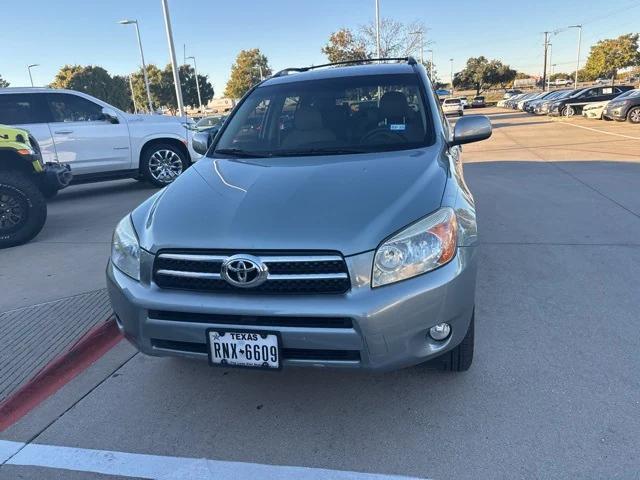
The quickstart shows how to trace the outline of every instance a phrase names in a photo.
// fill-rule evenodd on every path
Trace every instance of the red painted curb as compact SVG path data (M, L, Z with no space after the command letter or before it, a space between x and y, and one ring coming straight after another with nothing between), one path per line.
M48 364L25 384L0 403L0 433L10 427L87 368L113 347L123 338L118 329L113 317L90 330L65 352Z

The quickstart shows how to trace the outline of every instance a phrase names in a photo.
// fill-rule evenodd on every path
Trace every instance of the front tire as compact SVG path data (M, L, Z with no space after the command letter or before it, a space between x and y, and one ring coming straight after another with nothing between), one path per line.
M443 362L444 369L448 371L457 372L468 371L472 364L474 352L474 334L475 312L474 309L467 332L463 340L458 346L446 353L440 358Z
M640 107L635 107L631 109L630 110L627 115L627 120L631 123L635 124L639 124L640 122Z
M174 181L188 166L188 160L185 154L178 148L170 144L162 143L158 143L144 148L141 157L140 169L142 175L146 181L157 187L163 187L168 185Z
M45 199L38 187L27 175L17 172L0 172L0 249L23 244L34 238L42 229L45 223L47 215L47 207Z
M573 107L569 106L566 106L562 109L561 114L562 116L571 117L575 115L575 110Z

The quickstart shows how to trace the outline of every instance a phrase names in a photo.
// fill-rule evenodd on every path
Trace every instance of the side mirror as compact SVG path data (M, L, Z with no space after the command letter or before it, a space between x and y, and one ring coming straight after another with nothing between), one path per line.
M461 117L457 120L454 129L452 145L460 145L480 141L489 138L492 133L492 128L490 120L485 115L473 115Z
M207 152L211 143L212 138L209 132L198 132L193 135L192 140L192 146L195 152L201 155L206 155Z
M114 124L118 124L119 120L116 112L112 109L105 107L102 110L103 119L108 122Z

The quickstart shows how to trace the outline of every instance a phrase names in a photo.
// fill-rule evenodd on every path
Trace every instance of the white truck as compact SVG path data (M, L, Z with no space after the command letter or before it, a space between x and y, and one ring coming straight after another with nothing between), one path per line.
M70 164L73 175L73 183L82 183L123 178L136 178L161 187L170 183L194 161L200 157L190 146L191 130L189 120L183 117L152 115L129 114L89 95L76 91L45 88L0 88L0 124L14 125L29 131L40 145L44 162L60 162Z

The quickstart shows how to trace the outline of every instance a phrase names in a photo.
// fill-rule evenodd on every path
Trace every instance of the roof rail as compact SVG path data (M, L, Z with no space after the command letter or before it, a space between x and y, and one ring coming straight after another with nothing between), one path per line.
M416 65L417 63L415 59L411 56L405 57L372 58L357 60L352 60L315 65L306 67L294 67L282 69L274 74L271 78L274 78L286 75L292 72L305 72L311 70L333 66L343 65L358 64L376 62L394 61L401 62L401 61L406 62L410 65Z

